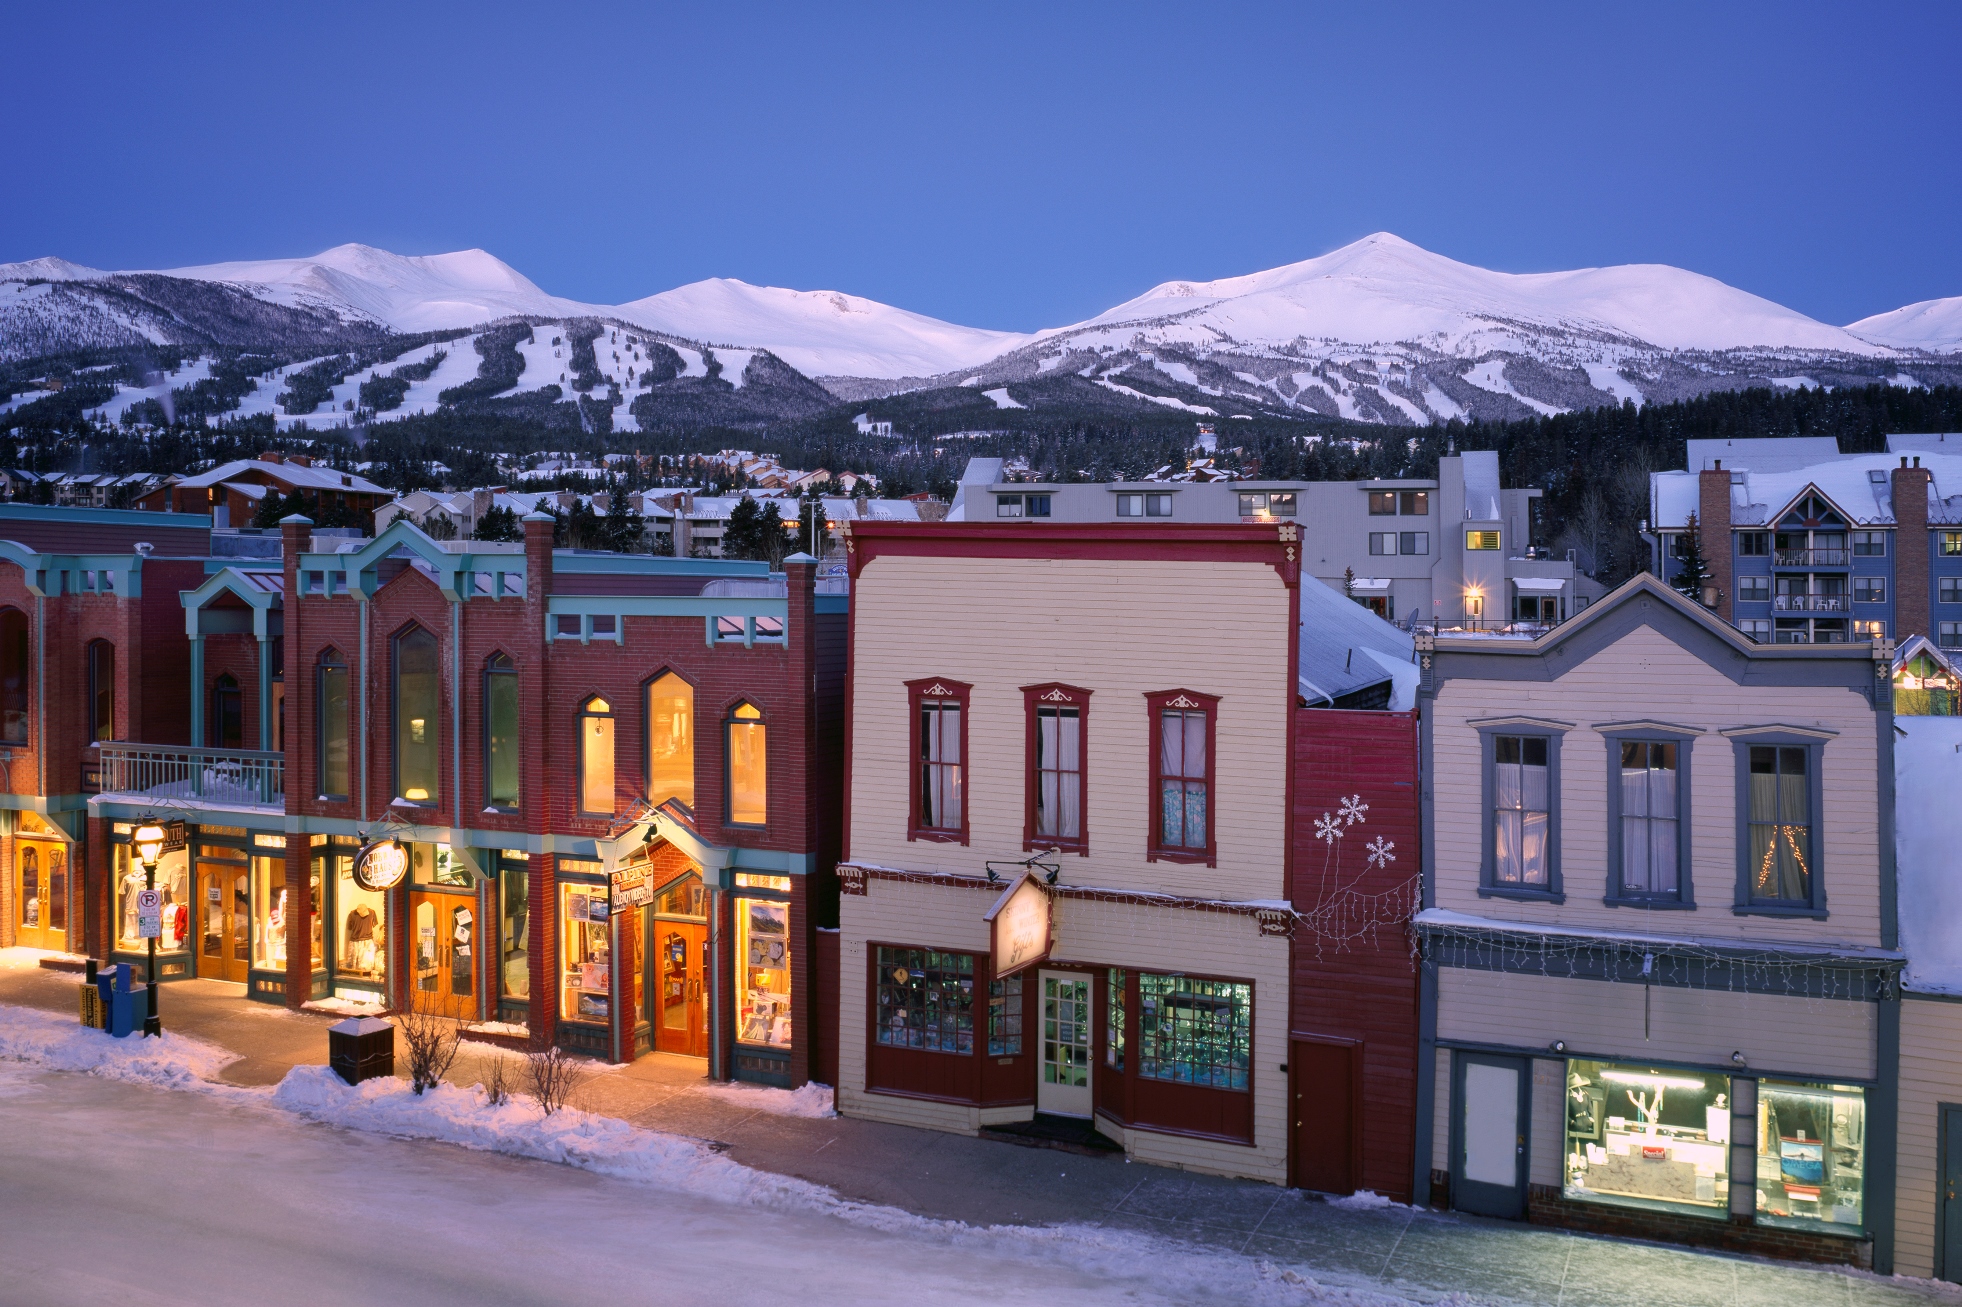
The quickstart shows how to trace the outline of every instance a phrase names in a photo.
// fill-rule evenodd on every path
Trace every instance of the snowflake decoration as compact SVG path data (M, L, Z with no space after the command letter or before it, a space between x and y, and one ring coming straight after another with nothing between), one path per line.
M1316 822L1315 837L1331 845L1344 834L1343 824L1338 815L1324 813Z
M1362 802L1359 794L1342 799L1338 815L1349 825L1364 823L1366 813L1370 805Z
M1373 866L1381 868L1396 860L1396 856L1392 851L1395 847L1394 843L1379 835L1366 846L1368 853L1368 862Z

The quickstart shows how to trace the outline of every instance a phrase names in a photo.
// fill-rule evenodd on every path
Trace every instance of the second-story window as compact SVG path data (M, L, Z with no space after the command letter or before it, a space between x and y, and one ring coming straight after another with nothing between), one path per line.
M909 717L910 780L908 838L965 843L967 838L967 798L968 684L943 678L906 682Z
M29 738L31 690L31 670L27 615L16 608L0 609L0 741L11 744L26 744Z
M94 640L87 647L87 661L90 703L90 741L106 741L115 739L115 647L106 640Z
M1497 886L1543 889L1549 886L1548 859L1550 804L1549 740L1542 736L1506 736L1494 739L1493 879Z
M1156 804L1152 832L1153 855L1190 859L1202 857L1210 860L1213 852L1215 817L1212 806L1215 750L1213 733L1217 702L1213 697L1181 691L1151 696L1154 732L1152 757Z
M1887 533L1883 531L1854 531L1852 535L1852 551L1855 556L1864 556L1873 557L1884 556L1886 552Z
M1762 531L1751 531L1737 533L1737 553L1742 556L1762 557L1770 555L1770 533Z
M579 713L580 769L579 781L580 811L587 814L612 816L615 804L615 721L610 703L602 697L592 696L584 702Z
M1749 747L1748 814L1750 896L1754 903L1812 905L1814 866L1808 747L1753 745Z
M1089 692L1068 685L1029 686L1024 692L1029 718L1029 743L1028 814L1025 847L1083 849L1085 840L1084 793L1084 726Z
M694 746L694 688L677 674L668 671L654 678L646 687L647 753L647 801L656 805L673 798L692 811L695 793Z
M322 799L346 799L350 793L350 742L348 669L339 652L329 647L320 654L317 664L318 758L318 792Z
M767 729L759 709L746 702L734 706L725 727L728 820L731 824L763 826L767 818Z
M394 643L394 712L396 797L414 804L434 805L440 802L439 761L441 675L437 638L423 627L413 627L397 637Z
M520 804L519 722L520 716L520 688L517 670L510 656L500 653L492 655L484 667L484 712L486 807L514 811Z
M1621 741L1620 798L1621 890L1630 896L1675 896L1679 889L1678 744L1667 741Z

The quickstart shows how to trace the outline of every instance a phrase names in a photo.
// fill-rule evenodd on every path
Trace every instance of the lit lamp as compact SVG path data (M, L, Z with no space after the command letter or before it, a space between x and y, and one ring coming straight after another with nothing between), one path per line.
M133 833L132 838L139 859L144 867L146 891L155 891L156 868L166 839L165 830L152 818L144 820ZM146 1037L161 1035L161 1027L158 1011L156 958L157 934L148 936L147 1010L143 1032Z
M1464 599L1466 613L1468 617L1475 619L1483 618L1483 597L1482 590L1477 587L1466 587Z

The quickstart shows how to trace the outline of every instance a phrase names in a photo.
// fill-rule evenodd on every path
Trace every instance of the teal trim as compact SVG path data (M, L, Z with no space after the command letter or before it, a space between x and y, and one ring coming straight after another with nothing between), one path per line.
M768 578L770 566L766 561L678 558L648 555L589 553L554 550L552 569L555 575L656 575L700 577L704 579L729 578Z
M130 526L152 525L198 529L211 529L211 516L188 513L168 513L149 510L123 510L82 507L26 504L15 502L0 502L0 523L12 520L35 520Z
M164 800L148 803L139 803L93 798L88 801L89 815L106 820L127 822L169 811L165 815L181 816L188 822L240 826L252 831L271 834L289 833L285 823L288 819L278 811L259 809L238 809L210 806L187 806L183 803Z
M822 594L814 596L814 612L821 615L828 614L846 614L849 610L849 596L844 594Z
M80 811L88 807L92 796L82 793L47 795L0 794L0 809L19 811L31 811L44 816Z
M788 599L783 597L636 596L632 595L592 596L551 595L547 602L548 615L609 615L657 617L702 617L731 616L788 618Z
M207 575L212 575L225 570L234 570L243 573L267 573L278 574L283 571L283 566L277 559L265 559L255 560L239 558L213 557L204 560L204 568Z
M141 570L144 556L135 553L117 554L49 554L36 552L17 542L0 537L0 561L13 563L22 569L24 583L29 593L38 598L67 593L103 593L93 585L83 586L78 574L110 573L111 593L128 598L141 598Z

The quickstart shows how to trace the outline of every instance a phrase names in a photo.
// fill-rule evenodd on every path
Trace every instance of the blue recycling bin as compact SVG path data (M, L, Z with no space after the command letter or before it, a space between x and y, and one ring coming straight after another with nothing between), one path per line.
M131 967L125 963L117 963L111 972L98 972L95 981L100 995L105 1028L110 1035L121 1038L141 1030L148 1011L148 985L131 985Z

